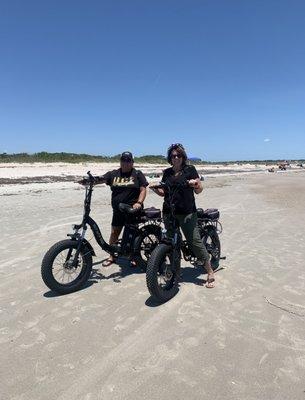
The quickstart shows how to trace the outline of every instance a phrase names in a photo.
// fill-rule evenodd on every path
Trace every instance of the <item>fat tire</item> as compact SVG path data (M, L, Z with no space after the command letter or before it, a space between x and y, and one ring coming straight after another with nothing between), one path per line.
M151 296L160 303L164 303L174 297L177 293L179 289L180 265L181 261L180 254L178 255L175 263L176 265L174 278L172 284L170 288L166 290L159 286L158 281L158 274L160 267L163 263L166 257L171 255L173 251L172 246L162 243L160 243L155 249L152 253L147 265L146 277L146 281L147 287Z
M135 239L135 253L134 260L139 267L145 272L147 268L147 260L142 257L141 252L141 245L144 239L149 235L154 235L158 240L155 247L157 246L161 239L162 234L161 227L157 225L154 225L150 224L152 225L148 225L144 226L141 230L141 234ZM154 249L153 247L152 252Z
M53 265L54 261L58 254L65 250L70 249L76 249L78 245L78 241L66 239L56 243L48 250L44 257L42 261L41 270L41 275L44 282L49 289L57 293L62 294L67 294L79 290L89 278L92 270L92 258L91 251L85 245L81 248L80 252L80 256L82 257L84 265L80 274L75 280L68 284L61 284L54 278L53 273Z

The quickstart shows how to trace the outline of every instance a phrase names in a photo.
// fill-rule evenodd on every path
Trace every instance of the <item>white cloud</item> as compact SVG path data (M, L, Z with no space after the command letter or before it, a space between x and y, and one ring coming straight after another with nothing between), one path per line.
M270 142L272 140L268 138L266 138L265 137L264 142Z

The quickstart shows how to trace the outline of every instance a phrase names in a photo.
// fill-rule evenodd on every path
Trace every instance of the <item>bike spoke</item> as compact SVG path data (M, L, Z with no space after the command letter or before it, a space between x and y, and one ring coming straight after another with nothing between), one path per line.
M75 255L75 248L72 253L68 248L57 255L53 263L53 276L56 281L64 285L68 285L72 283L80 275L83 268L83 259L81 255L79 260L78 260L76 268L68 265L69 260L73 260ZM70 252L70 256L68 260L67 257L69 250Z

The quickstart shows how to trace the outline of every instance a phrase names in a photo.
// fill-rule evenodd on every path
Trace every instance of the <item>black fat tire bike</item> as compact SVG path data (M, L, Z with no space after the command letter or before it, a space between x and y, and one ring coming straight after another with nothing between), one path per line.
M179 285L181 264L181 252L184 260L196 265L197 260L188 245L186 240L182 240L182 236L180 231L178 222L175 216L175 207L173 200L176 190L182 186L188 185L188 182L172 185L163 182L159 185L152 186L152 188L161 188L169 191L170 218L169 223L173 232L173 237L169 238L166 235L166 230L163 231L162 239L153 251L147 265L146 276L146 282L150 295L156 300L161 303L166 302L176 295L179 289ZM221 257L221 246L218 234L222 232L222 227L219 218L220 213L218 209L209 209L205 210L197 208L198 227L202 241L211 257L210 261L213 270L219 268L219 259L225 259L225 257Z
M161 239L161 211L153 207L146 209L133 209L130 205L121 203L119 207L122 212L126 214L126 223L123 230L122 238L116 245L110 245L105 241L97 224L90 216L93 187L96 181L89 171L85 190L84 212L81 224L73 226L74 233L66 235L71 238L56 243L49 249L42 260L41 271L42 278L47 287L53 291L60 294L67 294L79 290L87 281L90 277L92 270L93 258L96 254L91 244L85 238L88 224L89 225L99 246L106 252L114 257L117 264L124 266L130 265L131 260L145 272L150 255Z

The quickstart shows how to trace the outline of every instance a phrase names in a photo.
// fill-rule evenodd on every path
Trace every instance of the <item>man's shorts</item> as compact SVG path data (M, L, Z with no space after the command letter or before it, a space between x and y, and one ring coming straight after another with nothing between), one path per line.
M113 209L113 215L111 225L114 227L123 227L126 223L126 218L125 214L121 212L121 211L117 209Z

